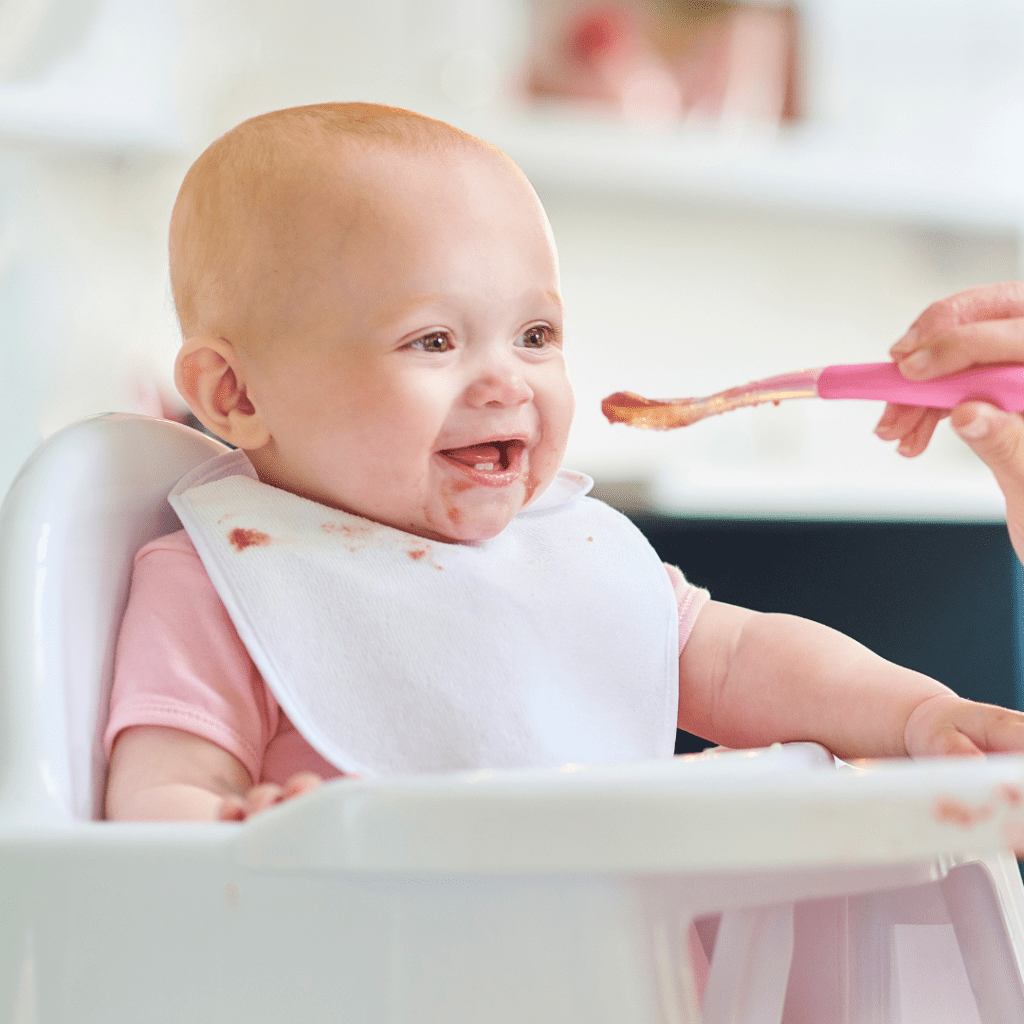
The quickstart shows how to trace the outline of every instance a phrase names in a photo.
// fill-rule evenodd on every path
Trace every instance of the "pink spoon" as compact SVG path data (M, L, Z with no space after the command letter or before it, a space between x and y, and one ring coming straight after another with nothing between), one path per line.
M988 366L923 381L911 381L901 375L894 362L829 366L780 375L701 398L650 400L629 392L618 392L602 400L602 411L611 423L620 422L641 428L666 430L686 426L706 417L770 401L776 403L789 398L857 399L877 400L907 405L950 409L967 400L985 400L1007 411L1024 411L1024 366Z

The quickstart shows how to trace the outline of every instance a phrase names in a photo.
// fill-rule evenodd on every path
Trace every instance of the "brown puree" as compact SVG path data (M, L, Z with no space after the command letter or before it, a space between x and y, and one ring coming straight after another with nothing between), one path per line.
M653 400L628 392L616 392L602 401L602 411L610 423L620 423L645 429L668 430L690 425L704 418L744 407L802 397L814 397L817 393L816 384L820 369L795 372L754 382L706 397Z
M621 423L645 429L667 430L690 425L708 414L699 409L699 400L650 400L629 392L618 392L602 400L602 411L610 423Z

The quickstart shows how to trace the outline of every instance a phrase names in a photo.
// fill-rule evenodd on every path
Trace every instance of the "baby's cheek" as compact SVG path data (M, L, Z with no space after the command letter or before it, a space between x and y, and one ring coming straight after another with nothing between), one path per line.
M574 402L571 389L569 389L567 396L563 401L559 403L553 413L547 417L548 422L543 434L541 445L543 458L550 462L553 468L552 473L558 470L563 460L568 441L574 410Z
M536 494L542 492L552 481L559 470L564 452L564 445L559 445L553 440L543 439L534 450L524 482L524 505L530 502Z

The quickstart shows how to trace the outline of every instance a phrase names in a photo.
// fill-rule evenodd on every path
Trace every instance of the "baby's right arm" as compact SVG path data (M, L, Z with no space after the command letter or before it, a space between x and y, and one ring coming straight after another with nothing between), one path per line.
M841 758L868 757L931 756L1024 751L1024 713L964 700L934 679L886 661L847 636L818 623L790 615L759 613L710 600L702 609L680 657L680 728L731 747L762 747L776 741L816 740Z
M242 820L276 803L314 788L322 779L312 772L300 772L288 779L284 786L267 783L254 787L249 774L237 758L216 744L183 730L153 726L136 726L122 730L112 749L106 796L106 818L114 820Z

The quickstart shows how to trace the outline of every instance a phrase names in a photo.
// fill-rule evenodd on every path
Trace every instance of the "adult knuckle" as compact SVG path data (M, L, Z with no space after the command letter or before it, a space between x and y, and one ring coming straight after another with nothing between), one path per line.
M988 445L988 453L992 461L1002 465L1015 465L1021 461L1022 451L1022 441L1020 428L1009 422L999 430L995 431Z

